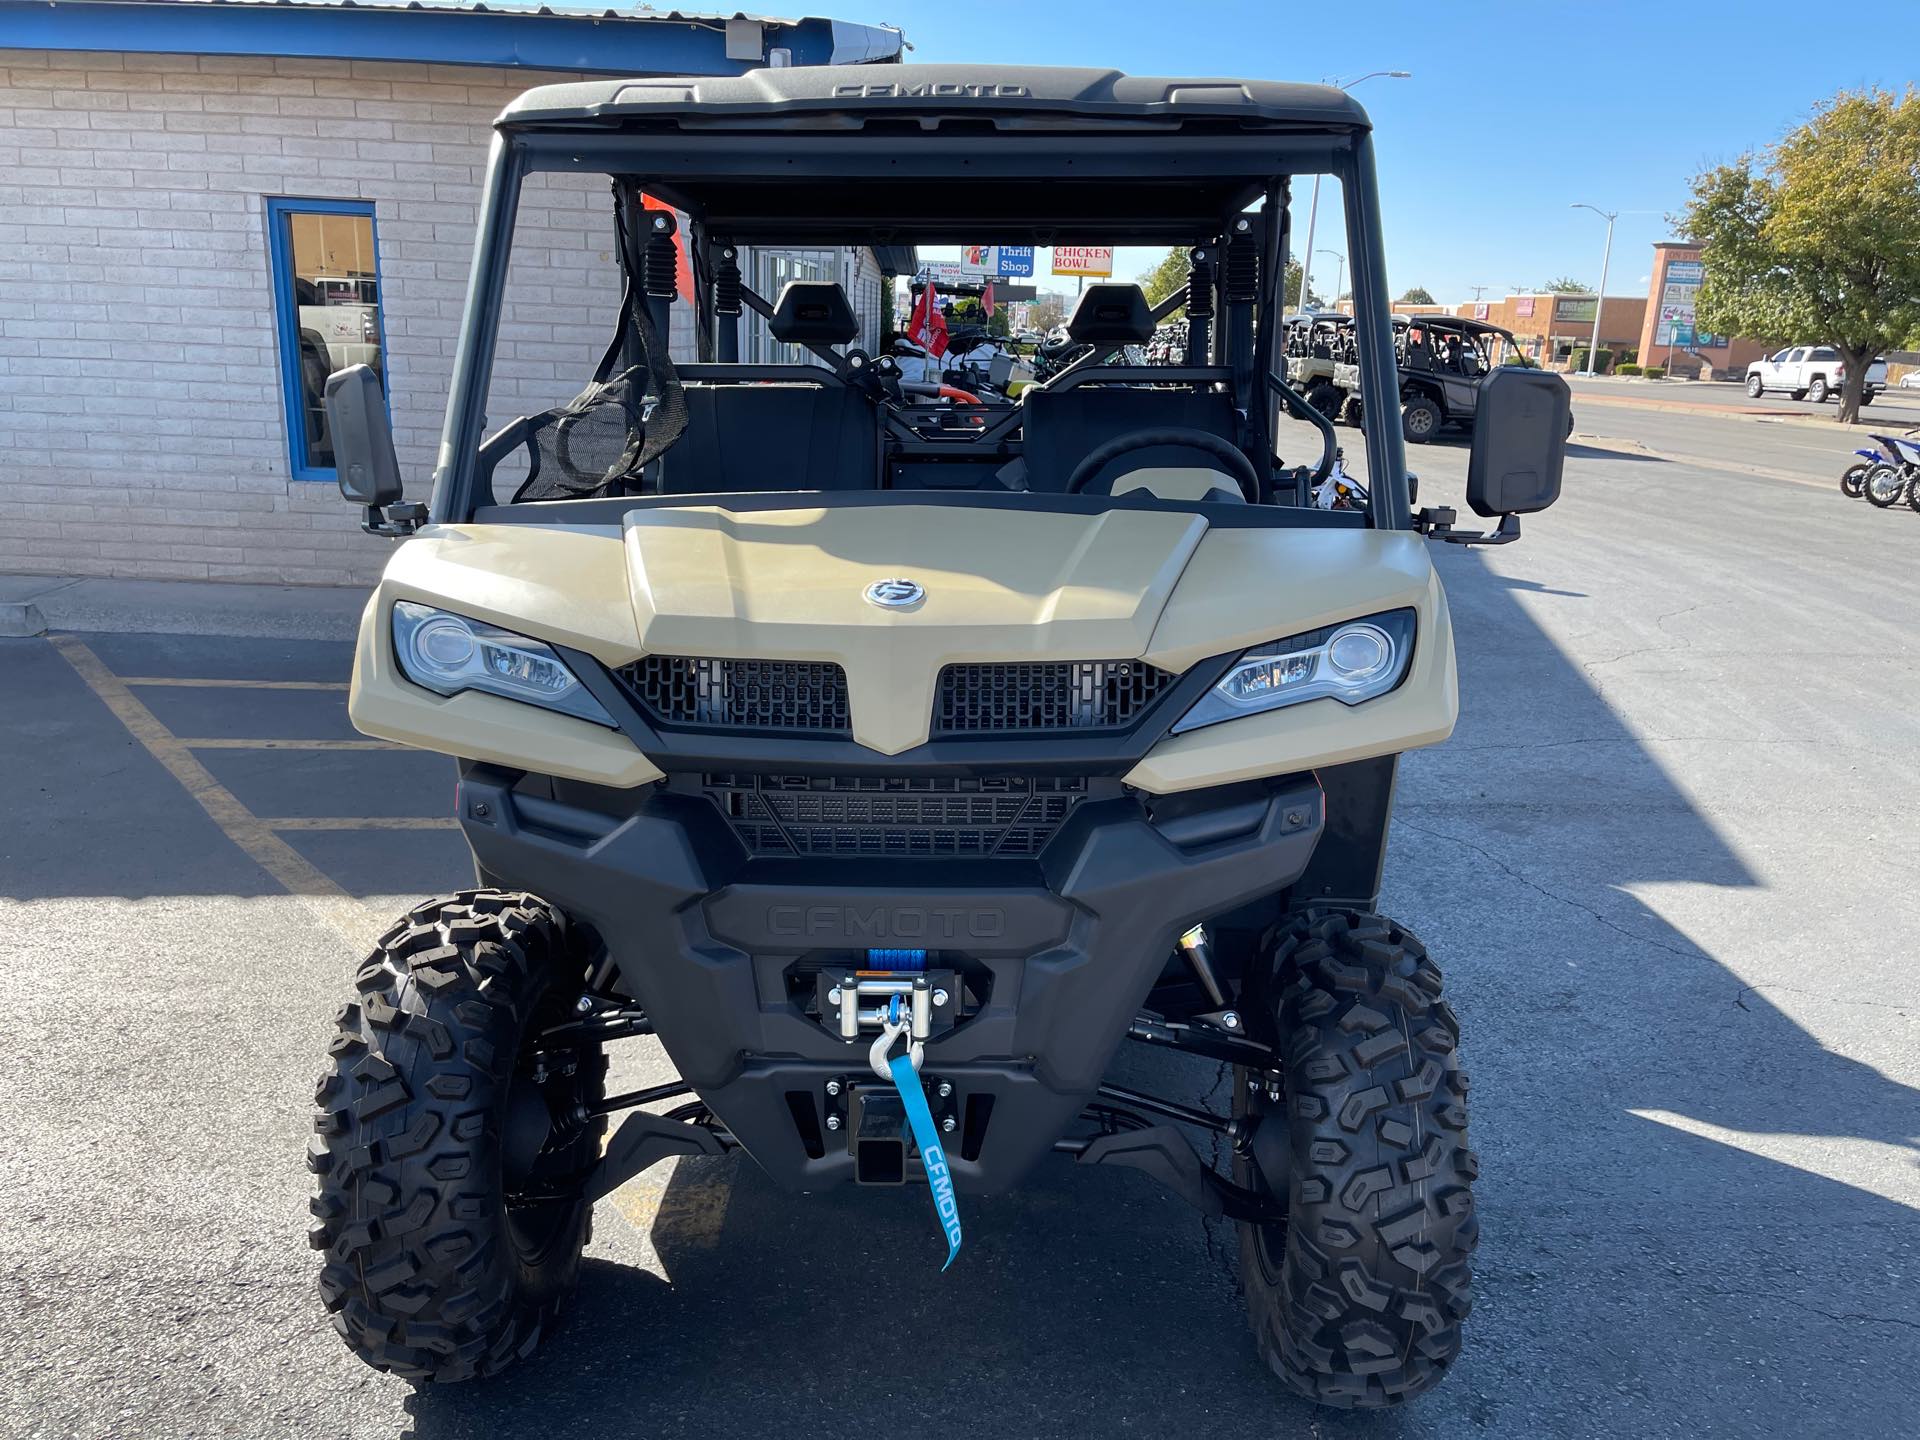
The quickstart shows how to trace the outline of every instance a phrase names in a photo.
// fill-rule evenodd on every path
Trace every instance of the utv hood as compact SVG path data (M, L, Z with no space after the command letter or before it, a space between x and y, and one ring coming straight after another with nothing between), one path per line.
M624 542L640 645L649 654L832 662L845 669L854 740L882 754L895 754L927 741L939 672L948 664L982 661L1134 659L1146 654L1167 601L1208 528L1196 514L1117 510L1095 515L902 504L740 512L711 507L636 510L624 522ZM868 599L868 587L885 580L909 580L924 593L915 603L895 609Z
M1173 673L1271 641L1384 610L1413 607L1419 628L1409 675L1393 693L1353 708L1325 699L1162 738L1125 778L1156 794L1332 765L1434 743L1450 733L1459 706L1446 602L1419 536L1410 531L1210 524L1200 512L1118 508L1100 512L887 500L766 509L706 504L633 507L619 525L493 523L427 526L397 549L364 620L349 713L363 733L468 758L625 788L660 775L626 737L588 722L478 692L442 697L405 681L391 651L391 607L399 599L433 605L582 652L615 669L646 655L833 662L845 670L853 739L880 755L898 755L929 741L940 670L954 662L1142 660ZM881 580L911 581L922 592L914 604L889 608L867 599L868 587Z

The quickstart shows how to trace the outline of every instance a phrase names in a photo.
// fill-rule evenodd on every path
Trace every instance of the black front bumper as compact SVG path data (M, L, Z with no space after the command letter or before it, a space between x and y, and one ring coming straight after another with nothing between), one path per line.
M1079 1116L1186 927L1287 888L1303 873L1324 827L1324 797L1312 776L1157 800L1124 794L1080 804L1036 861L749 860L712 804L657 788L629 815L613 816L516 791L514 774L474 767L461 780L459 814L486 883L534 892L599 931L619 965L620 985L645 1009L670 1057L712 1113L779 1183L808 1190L855 1179L854 1161L842 1137L822 1131L829 1081L867 1078L868 1036L851 1043L810 1013L792 972L821 954L862 955L870 947L920 947L988 977L977 1011L927 1042L923 1078L952 1085L950 1112L967 1121L948 1153L958 1187L977 1192L1012 1187Z

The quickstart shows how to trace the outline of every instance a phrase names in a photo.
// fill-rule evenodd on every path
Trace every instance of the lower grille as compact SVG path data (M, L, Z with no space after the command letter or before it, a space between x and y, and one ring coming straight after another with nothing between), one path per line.
M826 734L850 733L847 683L841 666L830 663L653 656L622 667L616 675L644 710L665 723L724 730L798 730Z
M824 777L778 775L708 774L703 784L750 854L761 857L854 856L918 859L1036 857L1088 791L1085 779L1066 777Z
M954 664L941 670L933 726L935 734L998 733L1110 730L1129 726L1177 679L1174 675L1139 661L1101 661Z

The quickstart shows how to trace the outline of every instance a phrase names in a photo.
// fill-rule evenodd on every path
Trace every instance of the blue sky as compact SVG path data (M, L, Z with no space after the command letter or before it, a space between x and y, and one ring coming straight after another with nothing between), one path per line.
M1664 216L1683 206L1692 174L1774 140L1837 90L1873 84L1903 90L1920 72L1920 0L1875 0L1852 8L1759 0L1341 0L1319 5L1294 0L785 0L771 10L901 26L913 48L909 60L1107 66L1141 74L1214 75L1312 81L1400 69L1412 78L1367 80L1356 92L1375 119L1391 287L1396 294L1417 283L1447 302L1537 287L1562 274L1598 285L1605 223L1573 201L1620 212L1607 290L1616 294L1645 294L1653 241L1670 238ZM1325 187L1313 247L1345 252L1337 194ZM1325 254L1315 259L1316 288L1331 291L1338 262ZM1115 271L1129 277L1157 256L1123 251ZM611 0L546 0L556 8L605 9Z
M1889 0L1849 10L1758 0L1709 0L1691 5L1633 0L1356 0L1318 5L1271 0L1030 0L813 0L811 12L901 26L914 48L910 60L1099 65L1140 73L1224 75L1311 81L1388 69L1411 70L1410 80L1370 79L1355 91L1375 119L1393 293L1419 283L1445 301L1469 300L1476 284L1493 294L1540 285L1561 274L1598 284L1605 224L1574 201L1625 212L1616 226L1609 292L1645 294L1653 241L1669 237L1663 216L1682 206L1692 173L1774 139L1837 89L1873 83L1903 89L1920 71L1920 0ZM1314 248L1346 249L1334 206L1324 189ZM1316 259L1316 285L1331 290L1335 260Z

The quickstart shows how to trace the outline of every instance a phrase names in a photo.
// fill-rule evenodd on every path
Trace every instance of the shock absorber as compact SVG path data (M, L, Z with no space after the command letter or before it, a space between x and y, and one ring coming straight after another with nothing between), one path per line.
M677 293L678 257L675 239L677 224L673 212L662 210L647 210L648 237L643 251L641 285L651 324L662 345L667 345L670 332L671 305Z
M1227 301L1231 304L1252 304L1257 300L1259 291L1259 259L1257 242L1249 236L1236 237L1226 250L1225 291Z
M1205 364L1210 354L1210 323L1213 315L1214 283L1214 252L1211 247L1203 246L1191 250L1187 297L1188 334L1186 349L1187 364Z
M737 363L739 359L739 325L743 307L742 278L738 260L738 247L732 244L720 244L715 251L716 260L713 283L713 301L717 358L722 363Z

